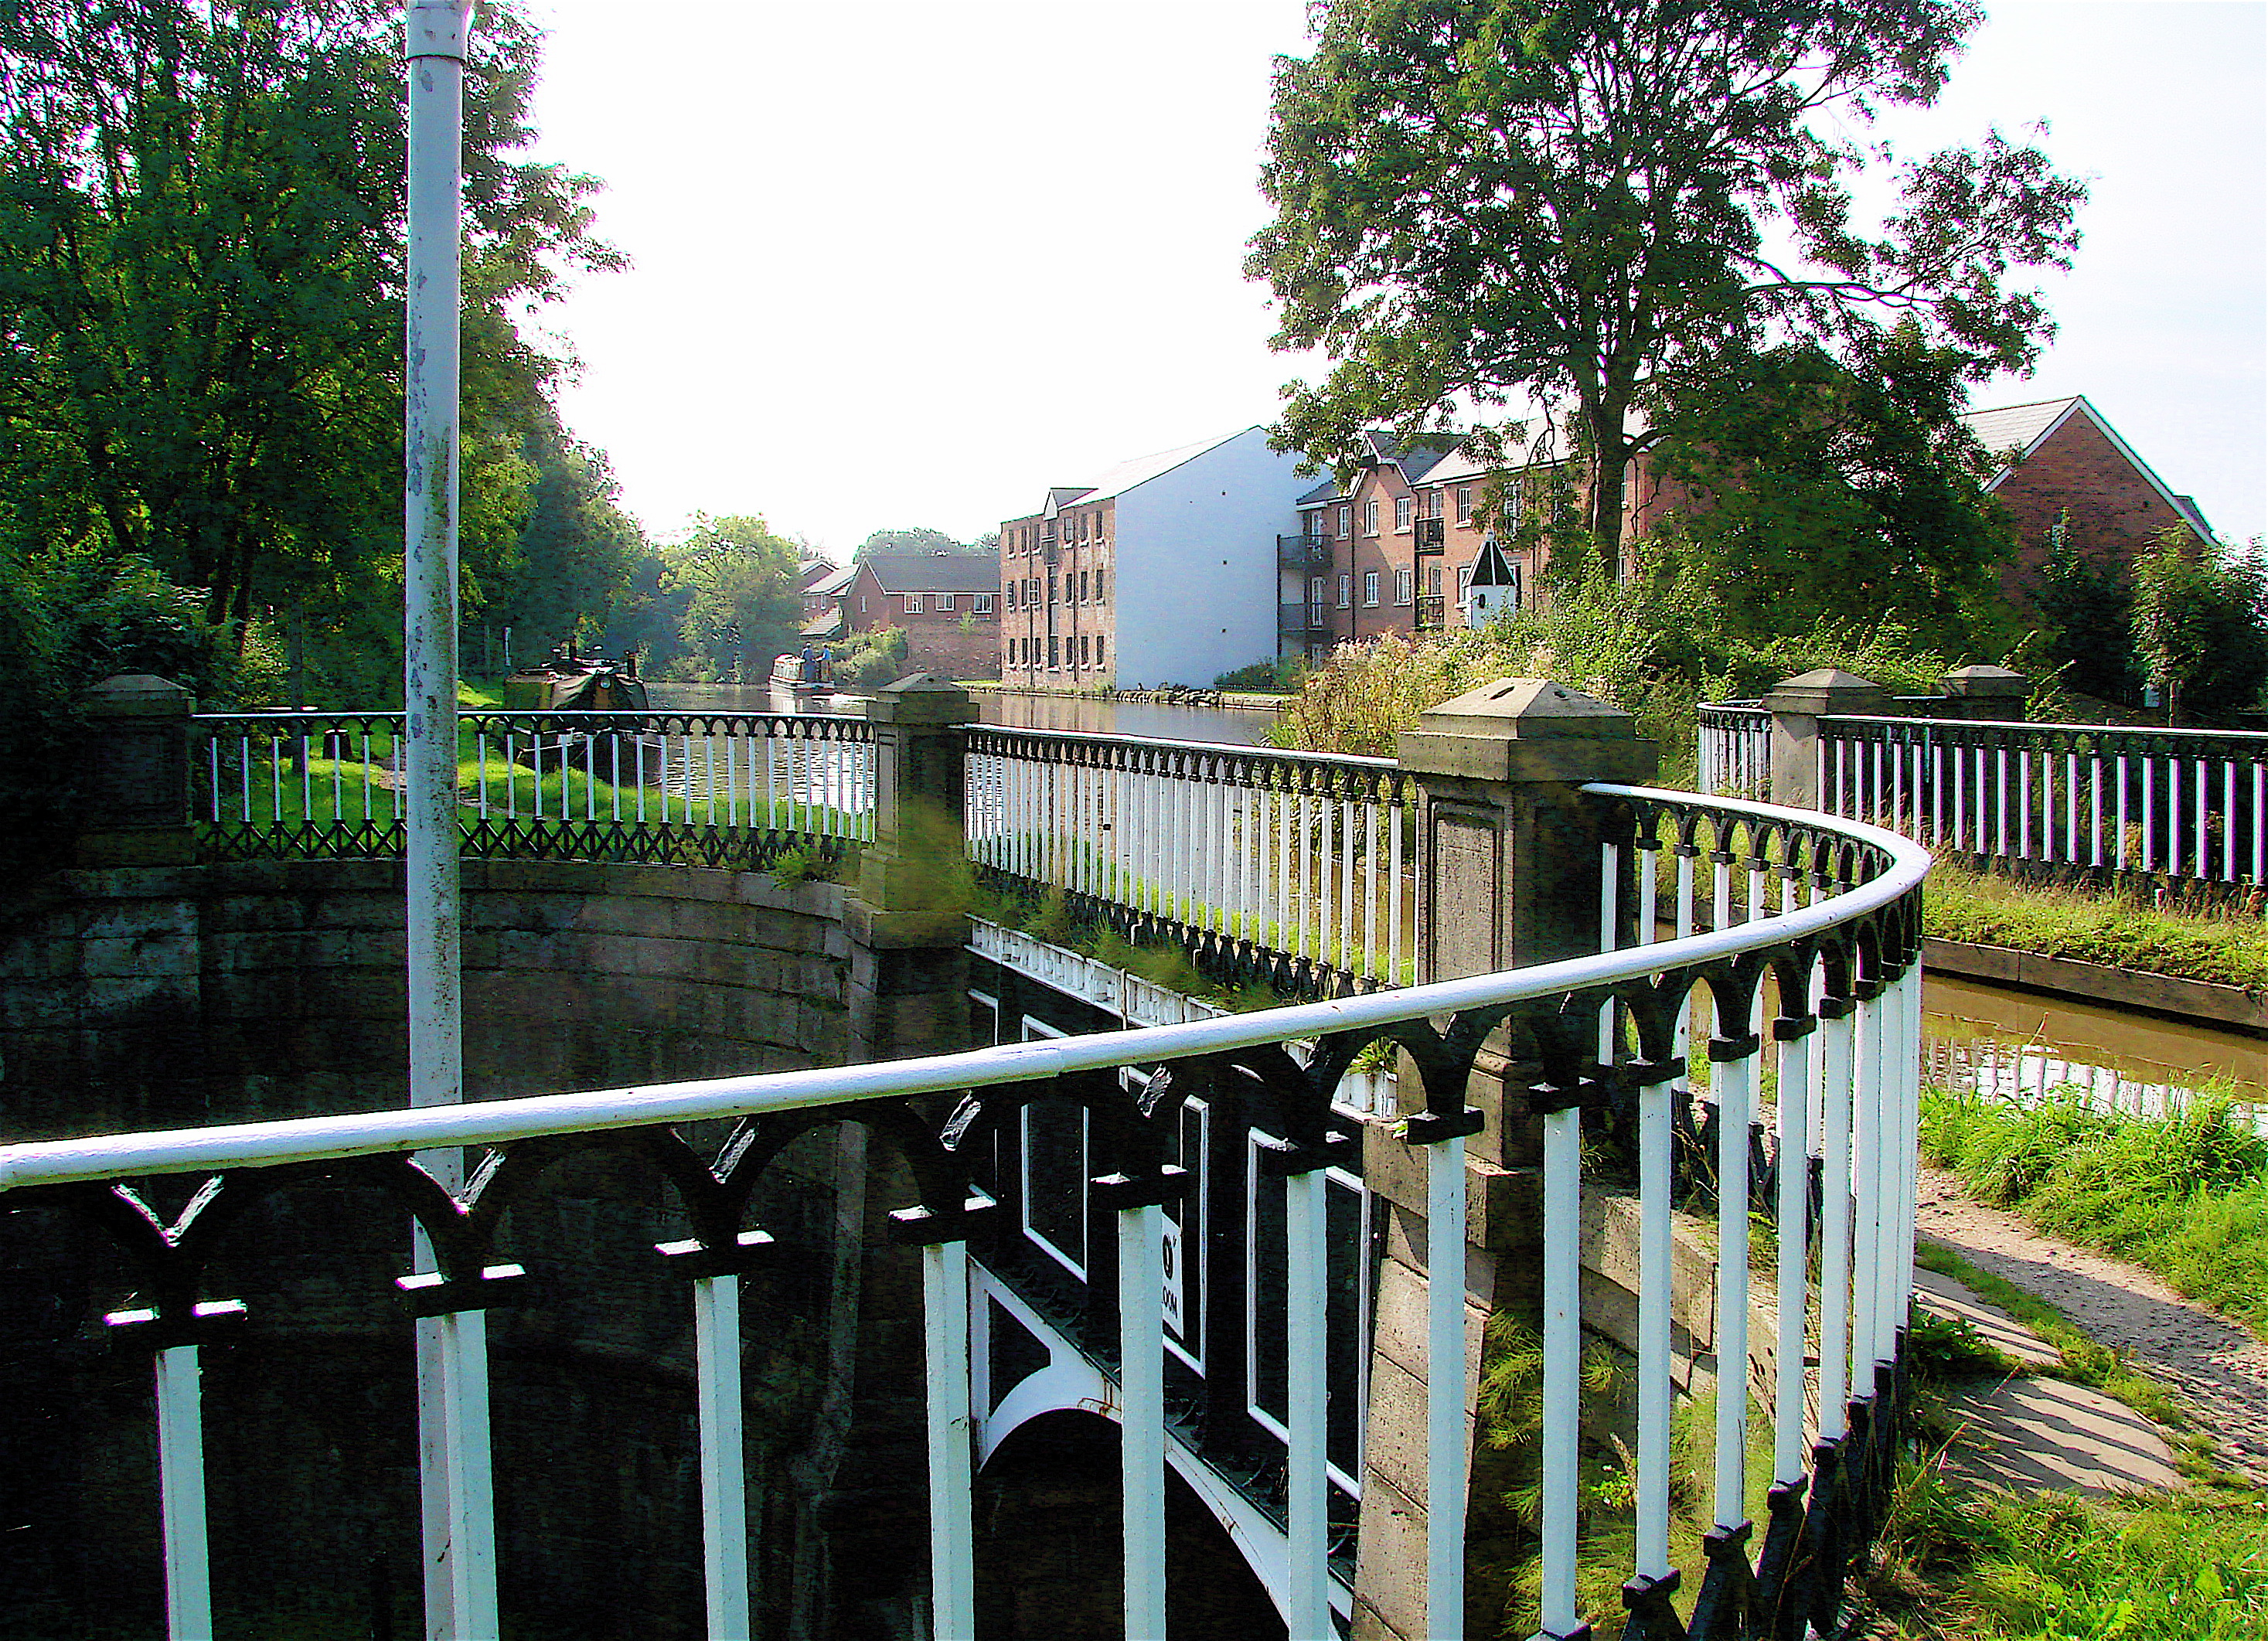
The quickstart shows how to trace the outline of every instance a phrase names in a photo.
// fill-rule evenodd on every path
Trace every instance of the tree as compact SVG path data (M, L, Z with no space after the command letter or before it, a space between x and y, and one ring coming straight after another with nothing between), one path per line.
M1870 239L1853 225L1848 181L1875 153L1837 129L1863 126L1881 106L1932 102L1981 10L1970 0L1329 0L1311 57L1278 60L1263 190L1278 216L1253 241L1247 271L1270 283L1280 308L1279 348L1322 350L1333 364L1321 386L1290 385L1281 445L1350 465L1364 426L1387 421L1407 438L1520 397L1565 408L1587 478L1589 529L1610 563L1619 549L1626 466L1664 434L1680 386L1779 342L1808 340L1849 358L1888 323L1907 318L1971 380L2028 367L2052 327L2036 293L2004 287L2007 269L2068 266L2083 188L2052 173L2040 152L1991 134L1977 151L1948 150L1902 170L1903 204Z
M1690 384L1655 454L1659 472L1683 487L1687 502L1665 529L1675 549L1666 562L1699 587L1768 589L1770 594L1725 601L1727 619L1756 637L1803 632L1826 619L1903 622L1922 644L1956 652L1999 652L2017 636L1999 593L1998 573L2018 549L2012 522L1983 488L1990 469L1986 454L1960 419L1960 357L1951 350L1929 348L1915 326L1901 322L1868 346L1860 368L1847 368L1815 344L1797 343L1728 361L1719 375Z
M729 681L759 681L768 673L771 657L794 647L800 609L795 585L800 555L795 545L770 532L762 518L734 516L698 519L688 541L666 554L674 580L691 593L680 628L684 644L711 676Z
M990 555L990 548L962 543L946 533L927 527L877 530L854 550L853 563L861 563L875 554L928 554L943 553L954 556Z
M399 5L372 0L13 0L0 8L0 548L26 562L82 543L114 557L144 556L172 581L202 590L206 619L245 637L263 604L317 611L318 635L352 658L392 657L398 622L371 621L400 578L404 110ZM521 342L510 316L553 295L564 271L619 263L589 232L590 179L504 158L526 145L536 35L512 0L490 0L476 32L466 109L465 437L460 534L468 580L476 587L512 548L533 475L519 450L556 363Z
M2168 722L2217 718L2257 708L2268 677L2268 574L2257 545L2241 552L2218 542L2198 543L2184 528L2173 526L2161 533L2134 568L2134 642L2152 682L2165 691Z
M571 639L589 642L609 631L630 599L637 564L650 551L639 525L617 504L618 489L603 454L574 440L549 415L522 436L523 456L534 475L528 495L528 514L486 608L468 608L468 614L512 625L521 654L539 654ZM681 609L671 624L673 632L684 614Z
M2064 686L2098 700L2131 704L2139 701L2141 679L2133 642L2135 588L2131 570L2118 553L2093 553L2073 537L2068 510L2064 510L2050 530L2047 554L2033 592L2033 602L2046 627L2046 656Z

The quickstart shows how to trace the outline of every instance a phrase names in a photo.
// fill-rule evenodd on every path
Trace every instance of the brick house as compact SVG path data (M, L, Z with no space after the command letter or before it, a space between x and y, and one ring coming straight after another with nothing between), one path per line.
M1036 687L1099 688L1208 683L1220 673L1276 654L1275 542L1295 524L1294 499L1307 483L1297 475L1298 457L1270 449L1265 429L1252 427L1238 434L1120 463L1088 484L1051 488L1038 511L1001 522L999 572L1004 590L1000 659L1003 681Z
M1371 450L1348 486L1328 480L1299 497L1300 532L1279 541L1281 654L1319 659L1336 644L1370 641L1389 632L1407 636L1465 624L1469 581L1491 531L1487 493L1498 471L1452 441L1415 443L1405 448L1381 430L1366 434ZM1566 460L1564 442L1554 430L1530 449L1528 462L1506 481L1500 505L1512 517L1540 503ZM1625 541L1633 542L1669 509L1678 492L1638 459L1625 479ZM1495 532L1511 578L1496 600L1499 611L1516 610L1535 596L1550 555L1544 544L1513 545L1507 533Z
M2071 540L2078 548L2099 559L2131 560L2165 528L2182 526L2201 541L2213 539L2210 527L2192 497L2174 493L2082 395L1968 414L1964 419L1985 447L2005 460L1985 489L2008 509L2021 542L2020 557L2003 578L2003 588L2019 605L2047 556L2051 532L2062 513L2069 511Z
M825 563L823 575L804 580L799 591L801 623L799 635L806 641L832 642L843 637L849 629L843 610L843 598L858 573L858 566L839 567Z
M871 553L858 561L840 596L845 629L854 634L894 626L904 629L908 639L907 672L930 672L941 678L988 679L998 676L1000 648L999 575L998 563L988 555L938 553Z

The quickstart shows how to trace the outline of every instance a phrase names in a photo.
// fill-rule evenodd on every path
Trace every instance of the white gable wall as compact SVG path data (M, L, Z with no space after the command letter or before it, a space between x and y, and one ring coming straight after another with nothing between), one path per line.
M1276 535L1297 533L1296 498L1316 482L1296 473L1299 457L1270 450L1265 431L1256 427L1226 440L1170 470L1119 493L1116 506L1113 573L1116 650L1110 666L1116 688L1138 688L1173 683L1206 687L1221 673L1278 654Z

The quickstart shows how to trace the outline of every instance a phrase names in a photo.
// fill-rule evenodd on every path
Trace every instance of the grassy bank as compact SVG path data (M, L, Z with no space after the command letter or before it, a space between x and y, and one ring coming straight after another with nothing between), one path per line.
M1931 872L1925 897L1925 932L1933 937L2009 947L2060 957L2255 990L2268 990L2268 924L2257 911L2234 907L2183 909L2143 903L2130 893L2115 889L2031 887L1940 862Z
M2268 1502L2251 1498L2157 1497L2113 1500L1955 1491L1933 1468L1908 1468L1881 1545L1883 1565L1873 1592L1903 1637L2014 1641L2234 1641L2268 1634Z
M1955 1171L1981 1199L2012 1208L2043 1229L2154 1269L2181 1293L2227 1314L2268 1340L2268 1141L2230 1115L2225 1102L2204 1098L2169 1118L2142 1118L2109 1114L2068 1100L2023 1110L1972 1094L1930 1090L1924 1094L1920 1137L1925 1156Z

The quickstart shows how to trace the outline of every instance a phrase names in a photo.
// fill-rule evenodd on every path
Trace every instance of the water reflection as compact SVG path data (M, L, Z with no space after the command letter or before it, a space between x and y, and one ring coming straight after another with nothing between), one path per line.
M2227 1089L2264 1133L2268 1133L2268 1046L2238 1034L2005 989L1953 976L1929 975L1926 982L1924 1029L1930 1078L1941 1085L1970 1088L2020 1104L2036 1103L2065 1087L2075 1088L2091 1105L2154 1116L2180 1108L2201 1089Z

